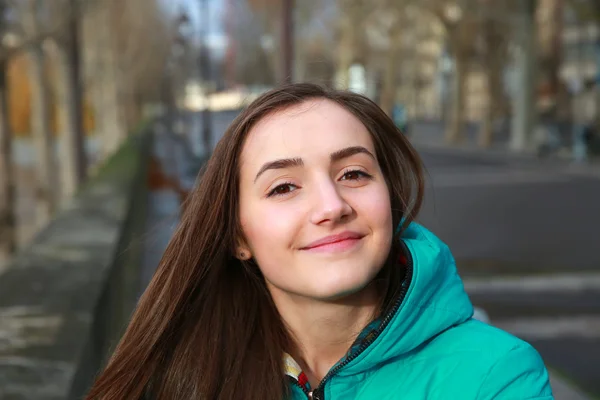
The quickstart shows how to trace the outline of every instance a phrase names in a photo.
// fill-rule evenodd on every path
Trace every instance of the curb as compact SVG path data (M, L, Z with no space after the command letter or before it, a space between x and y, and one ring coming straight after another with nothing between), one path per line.
M550 164L564 168L564 172L571 175L586 176L600 178L600 158L593 158L588 163L582 164L576 164L571 161L569 157L562 156L558 156L546 158L538 158L533 151L529 150L521 152L512 152L506 149L497 148L483 149L473 146L466 146L462 145L450 146L443 143L414 140L410 140L411 144L418 150L422 150L455 155L468 155L482 157L486 157L497 160L512 162L518 162L536 165Z
M467 277L463 279L463 284L467 292L479 294L483 293L504 292L508 291L533 293L551 290L555 292L569 293L570 292L578 292L586 290L600 290L600 273L593 271L587 272L558 273L543 275L511 275L483 277Z
M550 384L552 389L554 398L557 400L593 400L593 398L584 392L566 378L560 373L552 368L547 366L550 380ZM494 326L487 313L484 309L475 306L473 318L488 324Z
M557 400L593 400L593 398L588 395L567 380L562 377L561 374L551 368L548 368L550 377L550 382L552 389L554 398Z
M436 151L459 154L468 154L482 156L490 156L496 158L510 159L526 161L539 161L532 151L515 152L511 152L506 149L494 147L486 149L479 148L473 145L455 145L453 146L438 142L428 141L424 141L416 139L409 139L412 145L418 149L422 149L432 151Z

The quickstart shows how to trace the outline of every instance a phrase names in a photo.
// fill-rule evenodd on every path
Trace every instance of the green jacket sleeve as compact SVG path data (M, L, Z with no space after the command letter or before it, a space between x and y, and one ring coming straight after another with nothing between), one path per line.
M477 398L479 400L495 399L502 400L554 400L549 381L549 376L541 357L535 349L526 343L522 343L508 352L497 360L489 370L481 385Z

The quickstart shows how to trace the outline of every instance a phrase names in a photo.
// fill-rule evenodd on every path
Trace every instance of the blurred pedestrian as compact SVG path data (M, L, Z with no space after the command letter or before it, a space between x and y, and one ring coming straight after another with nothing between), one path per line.
M534 132L534 138L536 145L538 156L543 157L553 154L559 151L562 143L561 136L557 119L558 109L558 89L549 84L542 86L539 94L537 107L538 111L538 124Z
M356 399L553 399L546 369L538 353L527 343L473 318L473 310L448 247L431 232L414 222L423 201L424 181L421 159L390 118L375 103L356 93L334 91L310 84L295 84L275 89L259 97L233 122L217 146L190 198L181 222L117 349L92 389L87 399L117 400L128 399Z
M581 81L575 81L572 87L573 97L573 129L572 133L573 139L572 151L573 155L573 160L578 163L585 163L588 159L588 147L596 119L596 101L595 80L589 79Z
M393 107L392 114L392 118L395 124L398 128L405 136L409 137L409 127L408 116L406 108L403 104L396 102Z

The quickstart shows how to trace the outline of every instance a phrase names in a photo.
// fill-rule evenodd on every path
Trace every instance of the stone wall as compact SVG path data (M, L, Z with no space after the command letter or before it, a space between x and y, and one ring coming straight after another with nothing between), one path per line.
M70 204L55 217L47 227L34 238L30 246L18 253L0 278L0 400L52 400L82 398L124 329L140 293L140 276L141 238L144 228L146 196L146 171L153 134L151 127L147 127L131 137L115 155L84 186Z

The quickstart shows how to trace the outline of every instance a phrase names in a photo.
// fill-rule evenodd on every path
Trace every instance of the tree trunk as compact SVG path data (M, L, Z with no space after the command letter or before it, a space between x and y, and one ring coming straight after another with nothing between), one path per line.
M32 131L36 149L36 224L39 229L46 224L56 209L58 181L57 175L58 169L56 161L50 123L51 117L51 109L50 94L44 53L40 45L32 46L29 56L30 65L29 74L32 90L32 106L31 121ZM39 34L38 10L39 0L30 0L24 23L29 36L34 37Z
M107 29L96 29L94 33L96 57L98 63L96 72L93 92L94 96L94 107L96 114L97 133L102 139L102 158L108 157L118 149L126 135L124 112L121 107L119 88L119 74L116 56L116 49L111 32ZM99 26L110 26L111 3L98 6L94 20Z
M307 44L300 42L295 45L294 48L295 53L294 58L294 77L297 82L304 82L308 80L312 80L316 77L309 76L307 71L310 71L309 63L306 50Z
M70 5L72 14L69 23L68 32L65 36L58 52L58 69L60 88L59 105L61 124L63 130L62 145L62 158L63 196L67 198L72 196L85 179L87 174L87 158L84 138L83 115L83 99L80 74L81 69L80 60L79 36L78 21L79 15L75 4L77 0L71 0Z
M563 19L564 15L564 5L563 0L546 0L545 6L549 9L548 14L549 22L544 24L536 24L539 54L539 67L543 92L546 98L550 101L556 101L556 97L559 91L560 81L560 69L562 62Z
M34 47L30 55L30 79L32 83L32 125L37 156L36 165L37 172L36 177L37 184L36 199L36 223L38 227L44 226L56 209L56 203L58 199L57 190L59 182L57 176L58 168L54 151L54 143L51 132L50 123L51 110L50 101L50 94L46 75L45 60L41 47Z
M479 135L478 142L479 146L485 148L491 147L493 140L493 124L494 120L497 116L503 90L502 73L503 64L501 59L504 57L504 53L499 49L494 49L500 53L488 55L488 62L485 71L486 87L488 99Z
M396 96L397 90L398 63L400 55L401 41L400 35L401 31L401 24L399 22L394 23L389 33L390 45L387 56L383 80L380 106L388 115L392 116L392 111Z
M483 118L479 134L478 141L479 146L483 148L487 148L491 147L493 139L493 123L494 117L495 101L494 96L488 88L488 102L485 109Z
M106 49L103 72L98 80L103 83L99 86L100 96L97 102L97 107L99 116L103 121L103 129L101 133L103 140L103 157L107 157L114 153L119 147L123 140L126 131L123 120L118 85L118 73L116 63L114 58L114 54L108 54L115 50Z
M353 62L355 53L354 27L352 27L348 17L343 17L340 33L340 42L338 48L338 60L337 71L335 79L335 83L337 88L345 90L348 89L350 84L349 79L349 70Z
M517 89L513 96L513 114L509 147L514 151L526 151L531 145L531 136L535 126L536 113L535 90L537 86L537 47L534 39L535 31L535 0L519 1L520 12L522 16L517 27L517 36L515 58L516 76L515 82Z
M0 255L9 257L16 251L16 214L15 210L16 190L16 175L13 168L12 145L12 134L9 123L8 102L6 73L6 63L1 61L0 66Z
M446 132L446 143L454 144L464 140L465 108L465 93L467 65L466 61L461 55L455 55L454 59L455 63L455 68L453 78L453 85L450 120Z

